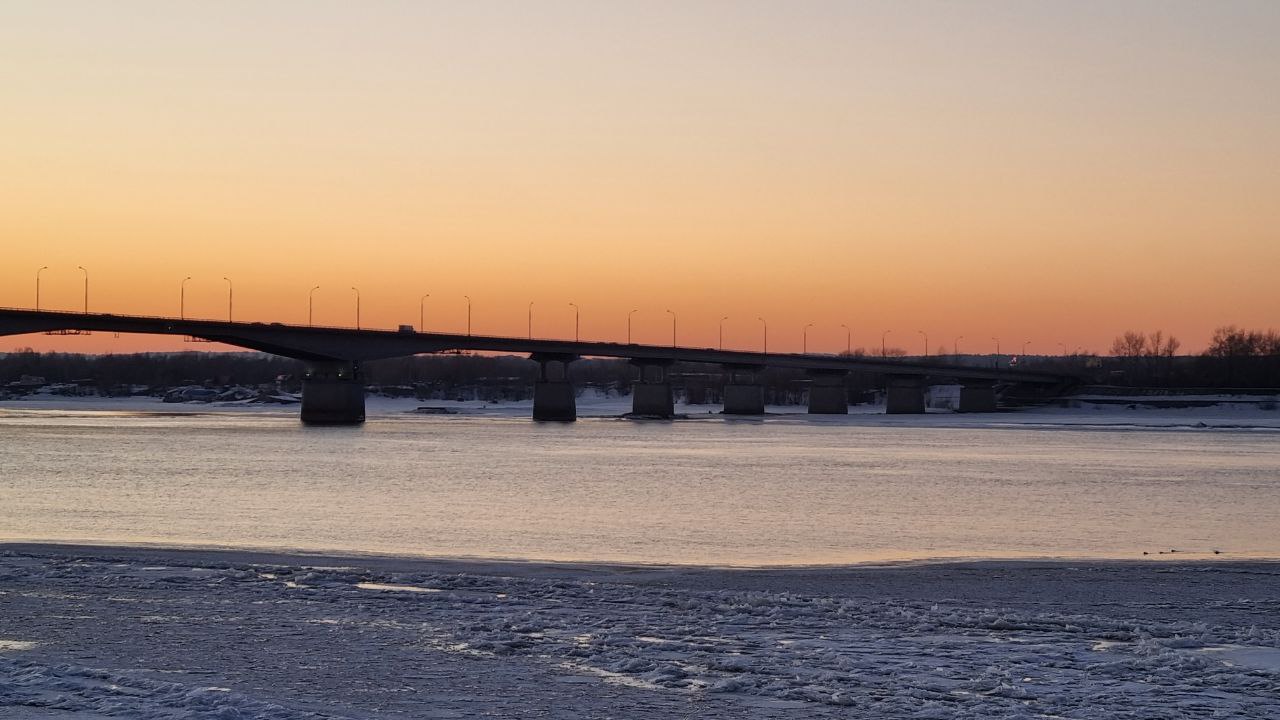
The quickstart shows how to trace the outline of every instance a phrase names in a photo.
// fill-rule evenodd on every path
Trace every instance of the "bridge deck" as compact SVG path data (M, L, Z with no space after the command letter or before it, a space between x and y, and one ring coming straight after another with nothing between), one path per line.
M941 363L813 354L755 352L692 347L436 333L291 325L276 323L238 322L92 313L78 313L0 308L0 335L8 335L67 330L191 336L303 360L364 361L447 351L478 351L577 357L610 357L642 361L702 363L746 367L774 367L821 371L857 371L966 380L986 380L1054 384L1075 379L1066 375L1006 368L983 368Z

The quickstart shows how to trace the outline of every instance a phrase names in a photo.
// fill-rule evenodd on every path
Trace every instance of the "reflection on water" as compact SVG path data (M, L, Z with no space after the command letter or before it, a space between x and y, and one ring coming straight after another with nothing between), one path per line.
M792 420L741 423L716 418L664 424L593 418L573 424L539 424L516 418L411 416L380 418L360 428L305 428L287 413L181 415L81 413L67 416L8 415L0 418L0 538L108 542L144 542L540 559L727 564L821 563L928 557L1052 555L1131 558L1163 552L1279 557L1280 449L1275 433L878 426Z

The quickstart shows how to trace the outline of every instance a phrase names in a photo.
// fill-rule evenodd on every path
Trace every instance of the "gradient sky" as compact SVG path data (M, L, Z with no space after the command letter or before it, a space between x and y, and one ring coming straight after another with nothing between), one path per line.
M842 351L847 323L855 346L898 345L919 353L925 330L934 349L964 335L963 352L991 352L998 336L1005 348L1105 350L1125 328L1171 331L1195 352L1221 324L1280 326L1280 6L1277 2L592 2L0 2L0 306L32 306L36 268L43 267L42 305L79 310L82 264L90 273L91 310L176 315L183 276L191 316L225 316L227 275L235 282L236 319L306 322L308 289L316 284L316 323L354 324L354 286L361 288L364 326L416 323L424 292L428 329L462 330L466 295L473 297L475 332L523 335L530 300L538 336L572 336L574 301L581 306L583 337L621 340L633 307L636 341L668 343L673 309L683 344L711 346L724 314L726 346L759 347L761 315L769 321L770 350L799 350L806 323L811 351ZM97 336L0 338L0 352L22 346L83 351L191 348L174 339Z

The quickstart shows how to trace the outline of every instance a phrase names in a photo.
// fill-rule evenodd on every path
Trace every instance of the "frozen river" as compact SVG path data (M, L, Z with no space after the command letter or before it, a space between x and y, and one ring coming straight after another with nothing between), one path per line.
M1090 416L1070 411L971 416L809 418L798 414L739 421L706 414L675 422L641 422L592 416L573 424L540 424L507 412L436 416L404 414L405 405L371 403L371 421L359 428L308 428L297 423L296 409L272 411L224 409L213 412L161 404L61 406L29 402L0 405L0 540L76 541L313 550L431 556L730 565L777 565L952 557L1022 557L1135 558L1175 550L1190 557L1280 558L1280 436L1274 411L1204 422L1200 414L1109 412Z
M206 719L347 720L490 717L625 718L1106 719L1275 718L1280 709L1280 564L1250 558L1280 557L1274 520L1280 510L1280 414L1253 409L1045 411L993 415L811 418L798 413L735 421L703 412L669 423L620 420L616 401L580 406L590 416L572 425L531 423L527 407L467 408L449 417L405 414L414 403L370 402L371 422L360 428L305 428L291 410L166 406L144 400L109 404L50 401L0 405L0 615L0 717L17 720ZM628 563L779 565L961 556L1074 558L745 569ZM217 550L122 546L129 543L222 546ZM92 542L90 547L14 543L24 539ZM333 554L262 552L248 548L327 550ZM500 562L498 558L569 560L573 563Z

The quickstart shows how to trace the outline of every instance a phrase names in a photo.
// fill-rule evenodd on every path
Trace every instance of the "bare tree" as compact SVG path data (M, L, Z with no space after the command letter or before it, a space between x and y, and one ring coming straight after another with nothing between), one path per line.
M1131 358L1141 357L1146 354L1147 338L1143 332L1129 330L1114 339L1111 352L1113 356Z
M1265 337L1263 333L1242 330L1233 325L1216 328L1206 354L1217 357L1230 358L1262 354L1259 351L1265 343Z
M1280 356L1280 334L1273 330L1269 330L1264 334L1261 349L1263 354L1269 356Z

